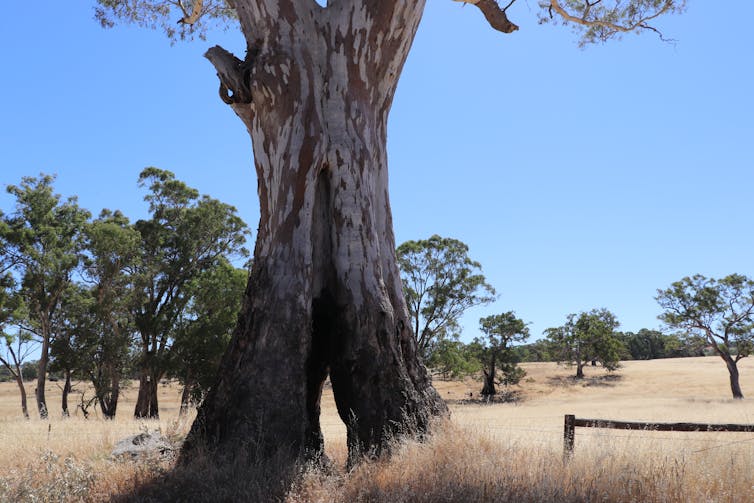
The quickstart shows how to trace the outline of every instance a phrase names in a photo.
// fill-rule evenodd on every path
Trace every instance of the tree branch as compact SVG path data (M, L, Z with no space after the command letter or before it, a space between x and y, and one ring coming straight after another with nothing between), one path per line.
M192 25L196 23L202 15L203 4L203 0L193 0L190 13L184 4L183 0L177 0L176 4L180 9L183 13L184 17L178 21L179 24L183 24Z
M500 7L496 0L453 0L474 5L480 9L492 28L503 33L511 33L518 30L518 26L510 21L507 16L506 11L517 0L511 0L505 8Z
M250 62L244 62L225 49L219 46L214 46L207 51L204 56L211 62L217 71L217 74L220 80L220 97L226 104L243 103L251 103L252 99L249 84L249 70Z
M601 28L606 30L609 34L630 32L639 29L646 29L657 33L663 41L664 39L661 32L647 23L652 20L671 10L674 6L673 0L665 0L662 7L656 12L641 16L636 20L624 25L619 24L603 20L597 18L589 19L589 15L592 7L602 1L600 0L590 2L586 0L584 9L580 16L574 13L567 11L561 4L561 0L551 0L548 9L550 17L553 18L553 11L566 21L585 26L589 28Z

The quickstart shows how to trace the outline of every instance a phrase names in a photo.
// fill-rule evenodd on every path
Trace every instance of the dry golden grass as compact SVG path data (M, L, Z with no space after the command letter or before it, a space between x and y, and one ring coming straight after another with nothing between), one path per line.
M399 445L390 459L363 464L349 474L342 471L346 456L344 427L337 416L329 387L323 398L322 422L327 452L337 468L326 474L310 469L294 477L292 488L281 498L290 502L313 501L427 501L700 501L754 502L754 434L717 433L681 433L577 429L575 454L569 463L562 463L563 414L597 418L669 422L682 421L754 424L754 399L730 400L726 368L718 358L707 358L626 362L616 375L605 374L601 369L587 368L587 379L578 383L570 378L571 370L550 364L525 364L528 375L520 387L521 402L504 404L467 403L468 393L478 394L480 384L470 379L463 382L435 381L438 390L449 402L453 417L450 424L439 424L428 442ZM136 389L129 389L119 407L119 417L114 421L76 417L64 420L55 412L61 395L54 384L47 389L52 412L50 421L22 421L15 384L0 384L0 501L102 501L121 494L127 499L176 500L245 500L274 499L270 484L282 487L288 482L275 479L275 467L255 466L252 476L202 465L200 478L194 471L177 470L165 480L161 476L173 468L166 462L155 460L140 463L112 461L108 456L114 442L148 427L177 437L186 432L189 422L177 422L179 387L161 387L161 422L138 422L131 419ZM741 361L742 390L754 395L754 361ZM248 482L236 492L229 490L227 481L245 477ZM192 485L201 489L191 497L182 491ZM151 489L133 493L134 489L145 484Z

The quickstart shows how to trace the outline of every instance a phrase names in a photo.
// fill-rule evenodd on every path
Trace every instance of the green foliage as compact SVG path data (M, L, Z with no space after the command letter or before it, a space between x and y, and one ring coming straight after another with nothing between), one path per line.
M564 24L571 27L576 34L580 35L579 46L597 42L603 42L616 38L620 38L623 33L647 30L660 33L648 23L661 15L682 13L686 6L686 0L599 0L595 1L583 0L560 0L559 5L574 18L570 20L560 15L552 8L550 0L539 0L539 19L540 23Z
M659 318L671 328L683 330L689 335L704 339L720 356L738 361L751 354L754 342L754 282L745 276L737 274L732 274L719 280L699 275L684 278L664 290L659 290L656 299L664 311Z
M41 338L48 338L51 319L60 302L62 294L71 283L71 278L81 259L81 232L90 212L78 207L75 197L61 203L61 197L53 192L54 176L40 174L40 178L24 177L19 186L11 185L7 187L7 192L16 198L15 214L4 218L0 240L16 275L21 278L21 289L19 293L30 316L30 326Z
M560 353L559 348L547 339L541 339L532 343L516 346L513 349L517 359L522 362L544 362L557 361L557 357Z
M21 281L20 295L25 312L23 328L34 333L42 344L40 363L37 402L41 418L47 417L47 408L44 395L44 385L49 347L54 335L55 316L61 304L63 294L72 285L72 277L81 260L82 238L82 228L90 216L89 212L79 207L74 197L64 202L53 190L54 177L42 174L39 178L24 177L19 186L9 185L6 191L16 198L15 213L3 218L3 224L0 228L0 241L15 274Z
M218 367L236 326L248 274L247 270L234 268L227 260L219 260L217 265L201 274L192 284L192 299L179 324L173 349L173 364L170 374L190 389L192 401L199 403L215 380Z
M183 355L181 362L192 362L201 390L206 389L205 372L213 372L218 361L217 337L226 344L241 299L247 273L233 269L228 259L247 256L244 246L248 230L233 207L206 196L178 180L171 172L148 167L139 176L139 185L149 189L146 197L152 217L132 225L120 211L103 210L98 219L89 222L89 212L78 207L74 198L64 201L53 190L54 176L24 177L20 185L7 187L17 201L13 215L0 214L0 331L9 370L21 366L34 338L46 343L40 363L47 372L47 346L52 359L49 370L74 374L92 381L100 405L115 408L120 381L137 357L140 366L158 379L176 363L171 351L182 336L192 339L193 353ZM205 354L206 369L189 357ZM201 338L206 336L207 349L202 353ZM234 286L225 288L229 280Z
M139 176L139 185L150 189L144 200L149 203L151 218L137 221L134 226L140 237L140 254L132 270L133 293L131 310L139 337L139 366L155 383L170 369L173 343L181 334L178 328L195 292L194 284L205 274L227 259L248 256L248 251L243 247L250 230L237 215L236 208L206 196L199 196L198 192L175 178L172 172L147 167Z
M153 29L163 30L171 40L192 40L195 36L205 40L207 30L216 26L225 26L230 21L236 18L235 9L231 7L232 2L224 0L204 0L201 4L201 8L195 22L186 22L193 12L192 4L197 4L191 0L98 0L95 9L95 17L103 27L108 28L113 27L118 21Z
M577 377L583 377L583 368L586 363L599 361L607 370L615 370L619 368L620 356L626 350L616 332L619 324L614 314L604 308L581 313L568 315L565 325L546 329L545 334L548 339L559 351L558 361L577 365Z
M484 363L485 384L482 394L487 395L494 395L496 374L499 370L503 376L500 382L505 385L517 384L526 374L524 370L517 366L518 361L516 353L513 349L513 344L523 342L529 337L529 330L524 321L516 317L514 312L511 311L495 315L488 316L480 319L480 329L486 336L482 338L478 338L474 341L478 359Z
M644 360L664 358L670 358L694 356L699 356L699 344L697 339L693 338L683 337L677 334L665 334L656 330L642 329L636 333L631 332L619 333L618 335L625 347L627 354L626 358L637 360Z
M456 339L441 338L434 346L427 364L432 370L446 378L451 378L456 379L477 373L481 370L481 363L476 356L477 352L471 347Z
M469 257L467 245L458 240L434 235L426 240L408 241L400 245L397 250L397 257L402 279L407 306L413 322L413 328L419 351L426 360L430 360L432 345L443 338L447 338L459 331L458 321L464 312L471 307L492 302L495 298L495 291L486 281L481 272L481 265Z

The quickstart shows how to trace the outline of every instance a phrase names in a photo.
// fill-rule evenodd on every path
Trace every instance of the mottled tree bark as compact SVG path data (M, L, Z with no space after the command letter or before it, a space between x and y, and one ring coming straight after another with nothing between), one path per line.
M316 458L323 453L323 441L319 423L320 396L325 379L329 373L339 414L346 424L350 464L365 454L380 455L393 435L425 431L432 416L448 413L418 358L397 268L388 191L386 140L387 119L398 79L421 16L424 1L332 2L325 9L310 1L236 1L236 6L249 46L245 62L216 47L207 52L221 79L221 95L246 125L252 138L261 214L253 264L239 325L221 365L219 379L200 408L184 448L184 460L200 445L227 451L243 446L252 457L267 456L281 450Z

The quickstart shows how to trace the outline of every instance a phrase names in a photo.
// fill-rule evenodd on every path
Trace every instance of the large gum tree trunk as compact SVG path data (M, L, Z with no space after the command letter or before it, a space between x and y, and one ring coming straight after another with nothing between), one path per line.
M397 269L389 199L386 148L386 123L399 75L420 19L425 2L331 2L326 10L309 1L266 2L235 1L240 21L251 47L243 63L217 46L206 53L222 79L221 95L243 121L252 136L261 216L252 270L238 327L221 366L219 379L200 408L184 448L185 460L199 444L224 452L243 445L252 457L267 456L281 450L316 458L323 453L323 439L319 424L320 400L324 381L329 373L340 418L346 423L350 464L365 454L380 455L393 435L425 431L432 416L448 413L418 358Z

